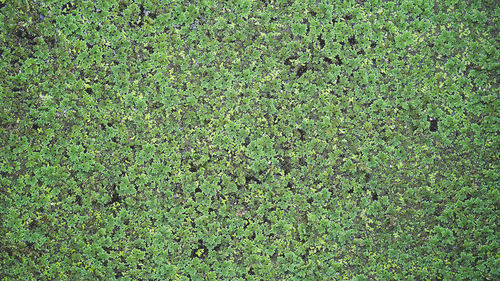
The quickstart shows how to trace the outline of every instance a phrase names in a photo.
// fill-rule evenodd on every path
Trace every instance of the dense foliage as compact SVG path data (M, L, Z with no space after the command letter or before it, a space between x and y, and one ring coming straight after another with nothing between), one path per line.
M1 0L0 11L0 278L6 280L368 280L498 280L500 264L498 216L499 199L498 34L500 9L494 1L436 0L276 1L154 0L58 1Z

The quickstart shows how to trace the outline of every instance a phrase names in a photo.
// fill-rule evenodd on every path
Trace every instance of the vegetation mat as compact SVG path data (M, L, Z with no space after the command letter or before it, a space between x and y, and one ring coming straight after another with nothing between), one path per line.
M0 0L0 280L499 280L499 90L499 9L497 1L439 0L274 1L152 0L60 1Z

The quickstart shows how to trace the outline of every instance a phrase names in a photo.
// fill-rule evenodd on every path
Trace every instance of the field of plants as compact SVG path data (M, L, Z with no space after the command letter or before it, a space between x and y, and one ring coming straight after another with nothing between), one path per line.
M298 1L276 0L136 0L68 1L0 0L0 280L461 280L500 280L499 175L499 27L500 8L496 0L304 0Z

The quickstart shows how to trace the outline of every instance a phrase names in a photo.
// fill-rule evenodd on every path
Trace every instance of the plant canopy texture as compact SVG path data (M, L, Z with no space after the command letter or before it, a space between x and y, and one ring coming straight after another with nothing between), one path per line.
M500 280L499 177L499 9L497 0L304 0L298 1L276 0L133 0L67 1L0 0L0 280Z

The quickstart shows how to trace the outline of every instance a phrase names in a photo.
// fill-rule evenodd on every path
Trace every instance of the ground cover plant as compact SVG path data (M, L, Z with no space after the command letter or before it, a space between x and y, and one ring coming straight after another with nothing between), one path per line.
M0 280L498 280L500 264L498 216L499 212L498 34L500 10L495 1L442 0L268 1L170 1L150 0L62 1L0 0Z

